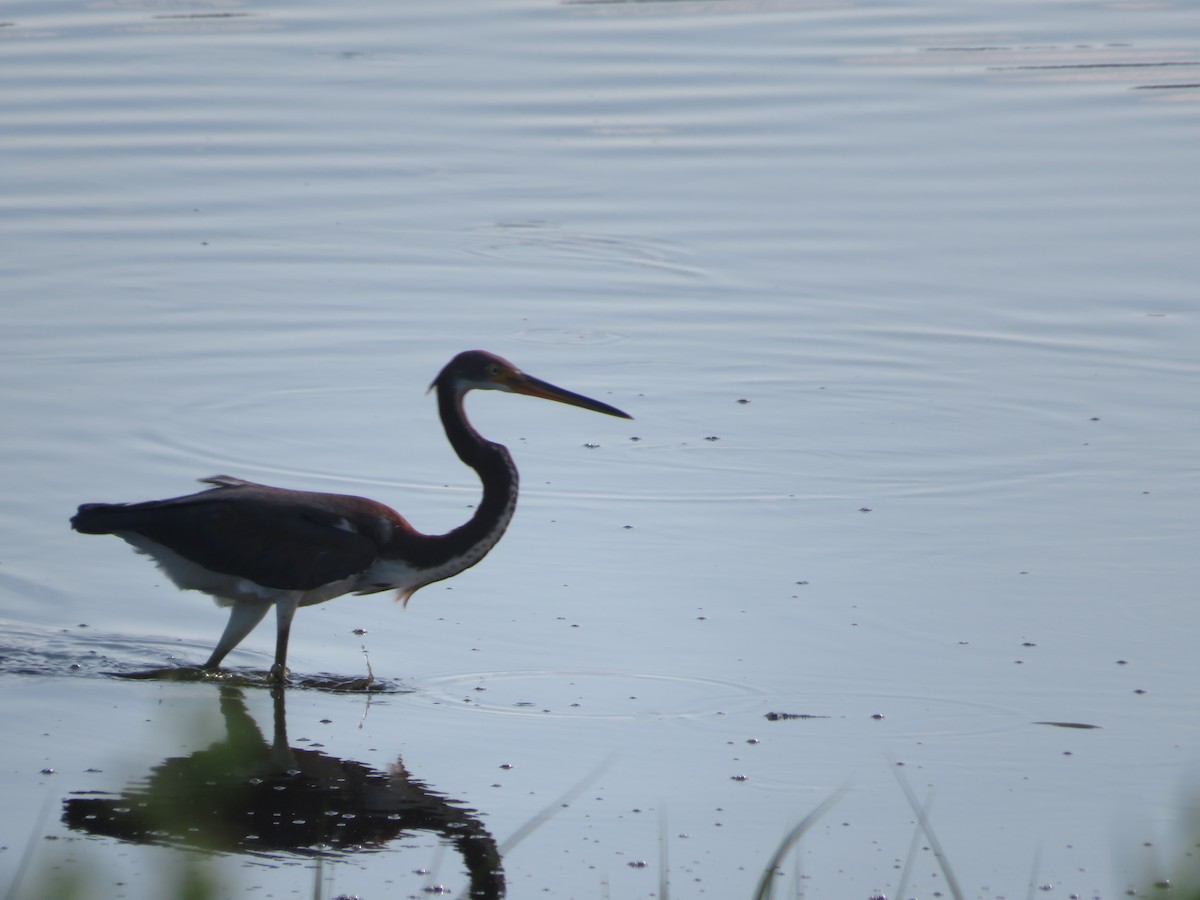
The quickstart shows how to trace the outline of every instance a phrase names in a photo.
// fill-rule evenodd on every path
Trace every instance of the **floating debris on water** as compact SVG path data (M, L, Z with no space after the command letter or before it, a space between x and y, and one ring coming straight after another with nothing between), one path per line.
M830 717L826 715L777 712L769 712L765 714L765 718L769 721L813 719L825 719Z

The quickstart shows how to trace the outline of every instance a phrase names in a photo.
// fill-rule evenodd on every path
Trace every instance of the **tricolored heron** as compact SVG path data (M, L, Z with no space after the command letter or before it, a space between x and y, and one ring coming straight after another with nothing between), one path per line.
M459 353L442 370L432 384L446 436L460 459L479 474L484 496L469 521L443 535L426 535L413 528L401 515L381 503L361 497L277 488L223 475L202 479L210 488L182 497L131 504L88 503L81 506L70 522L77 532L116 535L152 558L179 588L203 591L231 610L228 624L203 669L215 669L275 605L278 629L271 679L284 681L290 627L296 609L350 593L367 594L393 589L404 602L419 588L451 577L479 562L501 538L513 515L518 495L518 474L507 447L484 439L465 418L464 395L475 389L507 391L547 399L623 418L632 417L612 406L557 387L526 374L496 355L476 350Z

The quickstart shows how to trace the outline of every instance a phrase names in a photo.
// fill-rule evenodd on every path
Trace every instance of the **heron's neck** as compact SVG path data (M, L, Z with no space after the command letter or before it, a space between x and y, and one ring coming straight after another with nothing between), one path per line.
M510 454L505 446L485 440L471 425L464 414L462 393L440 385L438 389L439 411L447 437L459 458L479 475L483 489L483 497L470 520L442 537L448 552L464 556L465 568L480 560L502 536L514 513L518 494L518 474Z

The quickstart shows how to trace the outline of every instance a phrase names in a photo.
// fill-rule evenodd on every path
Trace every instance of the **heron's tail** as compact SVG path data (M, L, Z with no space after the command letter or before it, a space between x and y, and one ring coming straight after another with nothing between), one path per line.
M88 503L80 506L76 514L70 521L72 528L80 533L91 534L109 534L130 527L137 517L137 513L132 511L127 504Z

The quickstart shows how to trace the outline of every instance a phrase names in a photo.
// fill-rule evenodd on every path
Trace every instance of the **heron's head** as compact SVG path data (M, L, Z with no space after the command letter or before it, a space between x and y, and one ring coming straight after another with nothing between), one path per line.
M558 387L523 372L510 362L494 354L479 349L459 353L442 370L431 384L430 389L445 388L460 396L473 389L506 391L550 400L622 418L633 418L626 413L612 406Z

